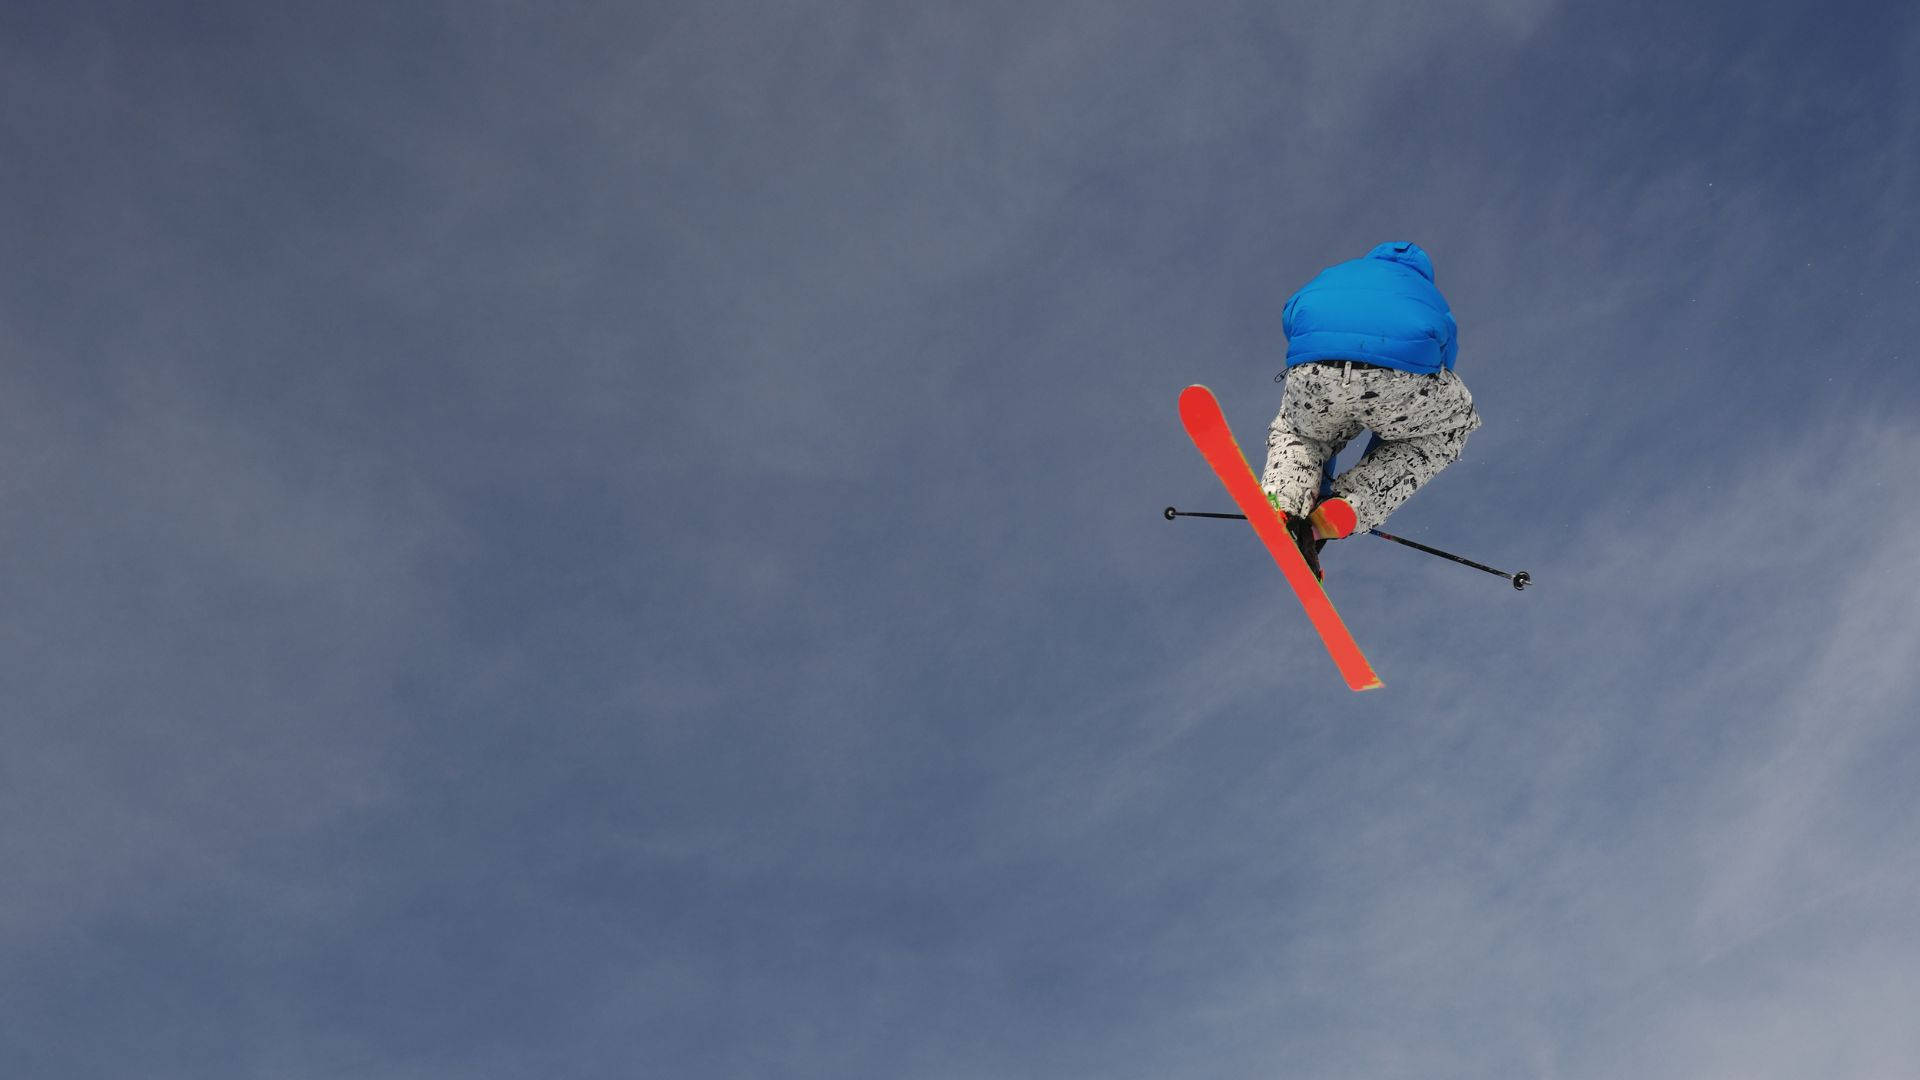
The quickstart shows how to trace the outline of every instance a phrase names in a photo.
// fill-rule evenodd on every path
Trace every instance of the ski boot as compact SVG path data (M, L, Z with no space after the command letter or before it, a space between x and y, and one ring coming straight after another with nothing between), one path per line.
M1319 559L1319 552L1327 541L1316 537L1314 528L1311 518L1295 517L1287 517L1286 526L1310 569L1318 580L1325 580Z

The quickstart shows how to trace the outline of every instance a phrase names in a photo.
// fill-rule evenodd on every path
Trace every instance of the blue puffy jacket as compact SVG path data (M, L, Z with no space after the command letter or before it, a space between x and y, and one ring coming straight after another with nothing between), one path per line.
M1319 360L1353 360L1425 374L1453 368L1457 352L1457 326L1446 301L1435 285L1431 258L1416 244L1400 242L1378 245L1367 256L1328 267L1287 301L1283 314L1283 329L1288 339L1287 366Z

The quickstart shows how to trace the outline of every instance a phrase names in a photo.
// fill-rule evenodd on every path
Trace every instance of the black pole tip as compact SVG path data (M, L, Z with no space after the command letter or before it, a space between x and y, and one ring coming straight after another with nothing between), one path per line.
M1531 581L1530 574L1525 571L1520 571L1513 576L1513 585L1516 590L1524 590Z
M1172 506L1167 506L1164 511L1164 518L1170 521L1174 520L1177 513L1176 508Z

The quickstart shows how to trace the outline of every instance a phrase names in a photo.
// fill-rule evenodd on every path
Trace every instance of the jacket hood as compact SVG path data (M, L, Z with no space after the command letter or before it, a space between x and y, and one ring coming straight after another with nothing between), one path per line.
M1398 263L1413 269L1431 283L1436 279L1431 260L1427 253L1416 244L1409 242L1390 242L1378 245L1368 253L1368 258L1376 258Z

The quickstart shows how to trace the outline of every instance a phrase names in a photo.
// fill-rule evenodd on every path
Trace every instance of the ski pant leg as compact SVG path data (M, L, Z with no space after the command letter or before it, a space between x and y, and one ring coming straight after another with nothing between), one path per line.
M1334 480L1332 492L1352 505L1357 519L1356 532L1377 527L1408 498L1461 455L1468 435L1482 425L1464 383L1451 371L1422 375L1378 369L1354 372L1361 387L1361 422L1377 436L1361 460Z
M1361 429L1361 424L1351 415L1349 395L1344 394L1339 369L1305 363L1288 369L1280 411L1269 426L1266 466L1262 475L1262 488L1286 514L1298 517L1309 513L1320 495L1325 467Z

